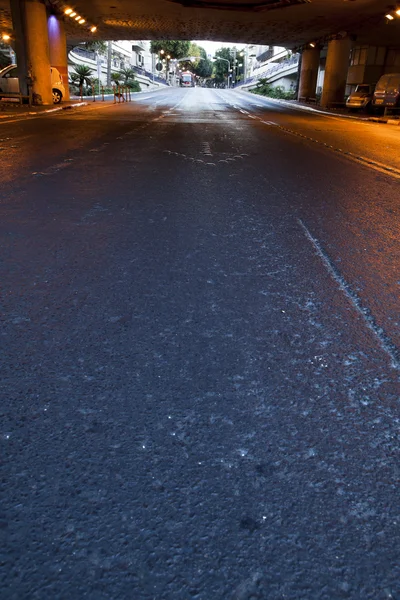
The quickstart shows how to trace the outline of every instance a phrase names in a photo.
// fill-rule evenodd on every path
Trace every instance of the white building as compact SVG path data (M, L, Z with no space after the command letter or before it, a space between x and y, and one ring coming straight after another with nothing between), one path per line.
M153 56L150 51L150 41L130 40L128 41L117 41L107 42L107 48L105 52L99 52L88 50L82 46L75 47L70 51L68 56L69 62L69 72L72 73L73 69L76 65L86 65L92 69L94 78L99 79L102 85L106 85L107 81L107 62L108 58L109 44L111 45L111 73L116 73L123 69L132 68L135 72L135 78L141 86L142 89L150 89L160 86L160 82L157 81L154 72L154 63Z

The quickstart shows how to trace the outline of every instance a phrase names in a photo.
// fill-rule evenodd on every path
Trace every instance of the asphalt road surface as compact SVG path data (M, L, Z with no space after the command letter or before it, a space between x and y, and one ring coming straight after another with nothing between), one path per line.
M140 94L131 104L101 105L24 119L3 119L0 124L1 362L0 440L1 444L0 561L1 599L11 600L221 600L383 600L400 598L400 216L400 128L297 111L241 92L195 89Z

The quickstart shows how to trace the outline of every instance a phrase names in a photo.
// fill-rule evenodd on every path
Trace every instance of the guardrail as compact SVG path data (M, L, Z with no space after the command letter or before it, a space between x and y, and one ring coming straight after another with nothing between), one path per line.
M255 83L261 79L267 79L272 76L284 71L292 67L298 66L299 60L299 55L295 54L290 58L283 61L279 63L272 63L270 67L266 69L264 69L259 73L255 74L239 84L240 85Z
M24 100L28 100L27 101L30 107L32 104L32 96L30 95L24 95L18 92L0 92L0 102L5 103L11 103L15 104L17 100L19 105L22 105Z

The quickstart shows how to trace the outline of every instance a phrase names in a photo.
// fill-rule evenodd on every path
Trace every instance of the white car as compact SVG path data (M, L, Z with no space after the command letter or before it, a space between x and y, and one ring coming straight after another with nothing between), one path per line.
M1 92L8 93L20 93L19 82L17 75L17 66L13 64L3 68L0 72L0 99L1 97ZM65 95L65 89L62 77L57 68L51 67L51 79L53 99L53 103L56 104L60 103Z
M375 85L369 84L360 84L356 86L355 91L351 93L346 102L346 107L352 110L358 109L358 110L370 108L373 96Z

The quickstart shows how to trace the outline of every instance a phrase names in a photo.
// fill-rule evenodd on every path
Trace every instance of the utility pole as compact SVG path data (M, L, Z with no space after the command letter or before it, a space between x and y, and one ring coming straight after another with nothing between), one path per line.
M237 65L237 61L236 54L237 56L237 51L236 47L230 51L231 56L233 59L232 64L233 62L232 71L232 86L236 83L237 79L237 73L238 69Z
M107 87L111 87L111 71L112 51L112 41L108 41L107 54Z

